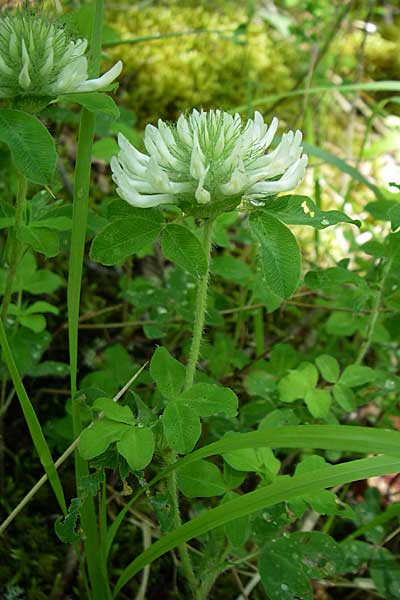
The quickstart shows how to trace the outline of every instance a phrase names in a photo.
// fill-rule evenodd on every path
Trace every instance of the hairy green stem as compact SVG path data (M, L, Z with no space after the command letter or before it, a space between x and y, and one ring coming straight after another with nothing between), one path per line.
M207 262L207 269L205 274L201 278L198 285L195 309L195 316L192 340L186 372L185 389L189 388L193 385L194 377L199 356L206 312L211 248L212 233L213 221L210 219L205 222L203 236L203 245ZM197 584L190 556L186 544L180 544L178 548L184 573L191 590L193 598L200 600L201 596L200 588ZM179 496L176 483L176 476L175 472L171 472L167 479L168 490L171 498L174 521L174 528L176 529L182 525L179 507ZM175 463L177 458L174 452L170 455L169 464Z
M202 276L199 282L197 292L195 310L195 316L192 340L186 372L185 390L189 388L193 385L194 377L199 356L207 306L207 298L210 264L210 260L212 236L213 221L210 219L205 222L204 231L203 245L207 261L207 269L206 274Z
M182 569L192 593L193 598L199 599L198 587L192 564L186 543L178 545L178 549L182 565ZM179 506L179 498L176 481L176 472L172 471L167 478L168 491L171 499L172 509L174 517L174 529L179 528L182 524ZM175 463L177 458L175 453L172 453L170 459L171 463Z

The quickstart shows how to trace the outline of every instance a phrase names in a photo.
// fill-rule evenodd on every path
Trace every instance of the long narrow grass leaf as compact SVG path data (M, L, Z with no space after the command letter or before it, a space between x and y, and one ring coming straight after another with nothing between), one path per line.
M228 436L219 441L205 446L189 454L161 472L150 481L148 487L152 487L165 477L173 470L188 464L207 457L241 449L262 447L281 448L302 448L319 449L371 454L386 454L400 457L400 432L390 430L341 425L301 425L299 426L288 426L260 431L245 433L240 433L234 436ZM127 504L116 517L109 529L107 537L107 554L109 552L118 530L130 508L144 492L142 488Z
M375 476L397 472L400 468L400 459L386 456L380 456L371 458L357 460L334 466L330 465L306 474L292 477L282 477L275 483L244 495L239 498L223 504L202 514L198 517L188 522L151 545L147 550L142 553L124 569L114 589L115 598L128 581L149 564L178 545L234 520L251 514L264 508L303 494L308 494L337 485Z
M91 161L95 124L95 113L83 108L81 113L74 183L72 226L67 297L71 388L73 429L74 437L78 437L81 431L80 406L76 397L77 385L78 343L78 327L83 261L85 247L91 168ZM110 597L109 585L105 566L99 551L100 544L95 507L93 498L88 496L81 509L81 526L85 533L85 549L93 600L105 600ZM101 41L104 6L104 0L96 0L89 57L89 72L92 77L98 74L101 54ZM89 474L88 464L76 453L75 458L75 474L78 488L81 479Z
M324 161L350 176L354 180L364 185L373 191L378 199L384 199L384 196L377 186L375 185L357 169L328 151L324 149L305 142L303 146L306 153Z
M63 514L67 512L66 504L62 485L55 467L51 454L35 411L26 391L17 367L10 347L2 320L0 318L0 342L3 354L3 358L7 367L23 412L34 445L54 492Z
M266 106L277 101L287 98L291 98L304 95L311 95L320 94L325 92L332 93L336 92L349 93L363 91L369 91L373 92L378 91L400 92L400 82L395 80L386 80L382 81L333 85L329 83L322 85L294 90L278 94L273 94L269 96L253 99L253 107ZM247 109L247 105L240 105L231 110L231 112L241 112Z

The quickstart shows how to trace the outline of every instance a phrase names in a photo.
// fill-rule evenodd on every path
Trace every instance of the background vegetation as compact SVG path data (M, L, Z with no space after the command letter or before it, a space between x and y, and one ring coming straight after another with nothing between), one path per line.
M118 131L140 146L145 125L160 118L173 121L185 109L218 107L247 116L259 109L267 121L277 114L283 129L302 128L311 163L301 189L323 210L342 209L362 227L346 224L323 230L294 226L303 254L303 284L290 299L279 298L261 282L249 231L236 211L217 218L210 301L198 381L223 384L233 389L241 402L238 417L221 414L207 418L200 445L222 439L226 431L249 432L264 426L343 423L399 430L400 309L398 239L400 187L399 138L400 9L394 0L271 0L180 2L107 2L103 38L103 67L121 58L125 65L115 97L121 116L100 114L96 124L87 244L104 228L115 193L107 161L116 153ZM288 573L300 587L311 579L314 599L400 599L398 474L368 479L279 504L193 540L191 550L200 573L220 575L209 596L214 599L238 598L290 600L285 587ZM100 393L113 397L162 344L184 364L188 355L196 278L163 257L158 244L152 244L113 268L85 258L79 336L79 387L86 397L86 424L91 418L90 405ZM70 233L66 227L43 246L25 254L18 270L13 311L9 316L10 342L21 374L55 457L66 449L73 439L69 382L66 289ZM59 510L49 486L43 486L4 534L0 548L0 593L5 599L86 598L75 548L63 545L53 534ZM347 462L352 452L283 449L263 455L255 453L225 461L224 480L219 469L212 492L202 495L181 483L183 518L190 519L217 505L216 495L233 498L274 480L275 474L309 473L326 462ZM0 509L5 518L43 474L11 384L2 366L0 474ZM57 216L71 217L72 182L79 117L78 107L60 103L46 109L40 116L55 138L60 158L55 181L48 192L39 192L31 202L39 220L47 204L59 200ZM165 488L161 485L134 506L117 536L111 554L113 578L152 541L171 528ZM169 552L123 589L120 598L188 598L176 575L176 556ZM153 466L139 478L107 455L107 513L111 521L131 496L156 473ZM145 418L162 410L164 400L148 371L141 373L125 402ZM93 7L90 2L59 0L46 6L61 13L73 32L88 37ZM0 144L0 223L9 216L7 205L17 192L18 177L6 145ZM300 556L307 532L330 534L332 544L314 537L316 562L293 574L282 556ZM63 465L61 474L68 497L75 497L72 461ZM277 549L263 555L262 584L255 564L261 549L277 540ZM4 294L6 272L4 255L0 287ZM267 568L275 565L273 582Z

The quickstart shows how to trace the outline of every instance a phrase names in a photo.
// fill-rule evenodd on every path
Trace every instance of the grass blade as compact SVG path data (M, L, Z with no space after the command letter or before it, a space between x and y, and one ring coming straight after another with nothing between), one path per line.
M276 448L307 448L365 453L384 454L400 457L400 432L391 430L352 426L338 425L301 425L297 426L286 426L274 429L269 429L230 436L199 449L186 456L178 461L177 468L194 461L217 454L223 454L230 451L245 448L267 447Z
M400 92L400 82L395 80L387 80L383 81L378 81L362 83L357 83L336 85L328 84L294 90L279 94L275 94L265 97L253 99L253 107L265 106L286 98L291 98L304 95L313 95L325 92L333 93L334 92L349 93L361 91L369 91L373 92L378 91ZM231 112L241 112L247 110L247 105L241 105L231 110Z
M354 180L364 185L373 191L377 198L378 199L384 199L383 195L377 186L376 186L357 169L328 151L324 149L305 142L303 146L306 153L322 160L325 162L329 163L336 168L350 176Z
M63 488L57 472L48 446L38 419L32 404L27 394L13 356L6 334L3 322L0 318L0 343L2 350L4 359L12 380L34 445L55 494L58 502L63 513L65 515L67 511Z
M73 431L76 439L82 430L79 402L76 398L77 384L78 344L78 326L82 275L87 223L92 151L95 127L95 113L83 108L81 113L74 182L73 208L71 242L67 296L68 308L68 323L71 385ZM110 597L109 585L106 570L99 551L100 544L96 512L93 498L89 496L84 503L81 510L81 524L85 534L85 549L93 600L104 600ZM89 58L89 76L94 76L98 74L101 54L101 37L104 7L104 0L97 0L95 9ZM78 490L81 479L89 474L88 464L75 452L75 476Z
M303 494L308 494L337 485L371 477L398 472L400 468L400 459L386 456L380 456L371 458L357 460L338 465L324 467L313 472L292 477L283 477L275 483L244 495L239 498L221 505L204 513L188 522L159 540L142 553L124 569L114 589L114 598L121 590L129 581L133 577L147 565L178 545L238 518L251 514L266 507Z
M265 447L280 448L306 448L354 452L370 454L380 453L400 457L400 432L390 430L340 425L301 425L299 426L287 426L278 428L239 434L221 440L203 447L184 457L158 474L149 482L148 487L152 487L174 470L195 461L234 450L249 448ZM107 541L107 555L108 555L118 530L130 508L144 492L142 488L130 500L117 516L108 530Z

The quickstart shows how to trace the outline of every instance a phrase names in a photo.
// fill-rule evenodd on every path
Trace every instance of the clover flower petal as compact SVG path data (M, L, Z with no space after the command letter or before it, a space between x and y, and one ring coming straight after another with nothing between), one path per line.
M261 113L256 112L253 118L244 122L238 114L233 115L219 110L201 111L194 109L189 115L180 115L175 125L168 125L159 119L157 126L149 125L145 128L144 143L147 154L143 154L133 147L123 135L119 134L120 153L110 161L118 194L130 204L141 207L165 204L177 204L190 212L190 207L219 205L223 211L235 201L237 206L243 199L258 206L265 198L294 188L304 176L307 160L302 147L302 135L300 131L284 133L280 141L272 151L267 152L278 129L278 118L273 118L269 126L264 121Z
M87 39L72 40L63 25L46 17L43 13L37 15L28 11L12 14L6 13L0 16L0 98L7 98L13 101L28 98L47 98L51 100L62 94L96 91L107 87L122 71L122 62L118 61L113 67L99 78L88 79L88 65L86 55Z

